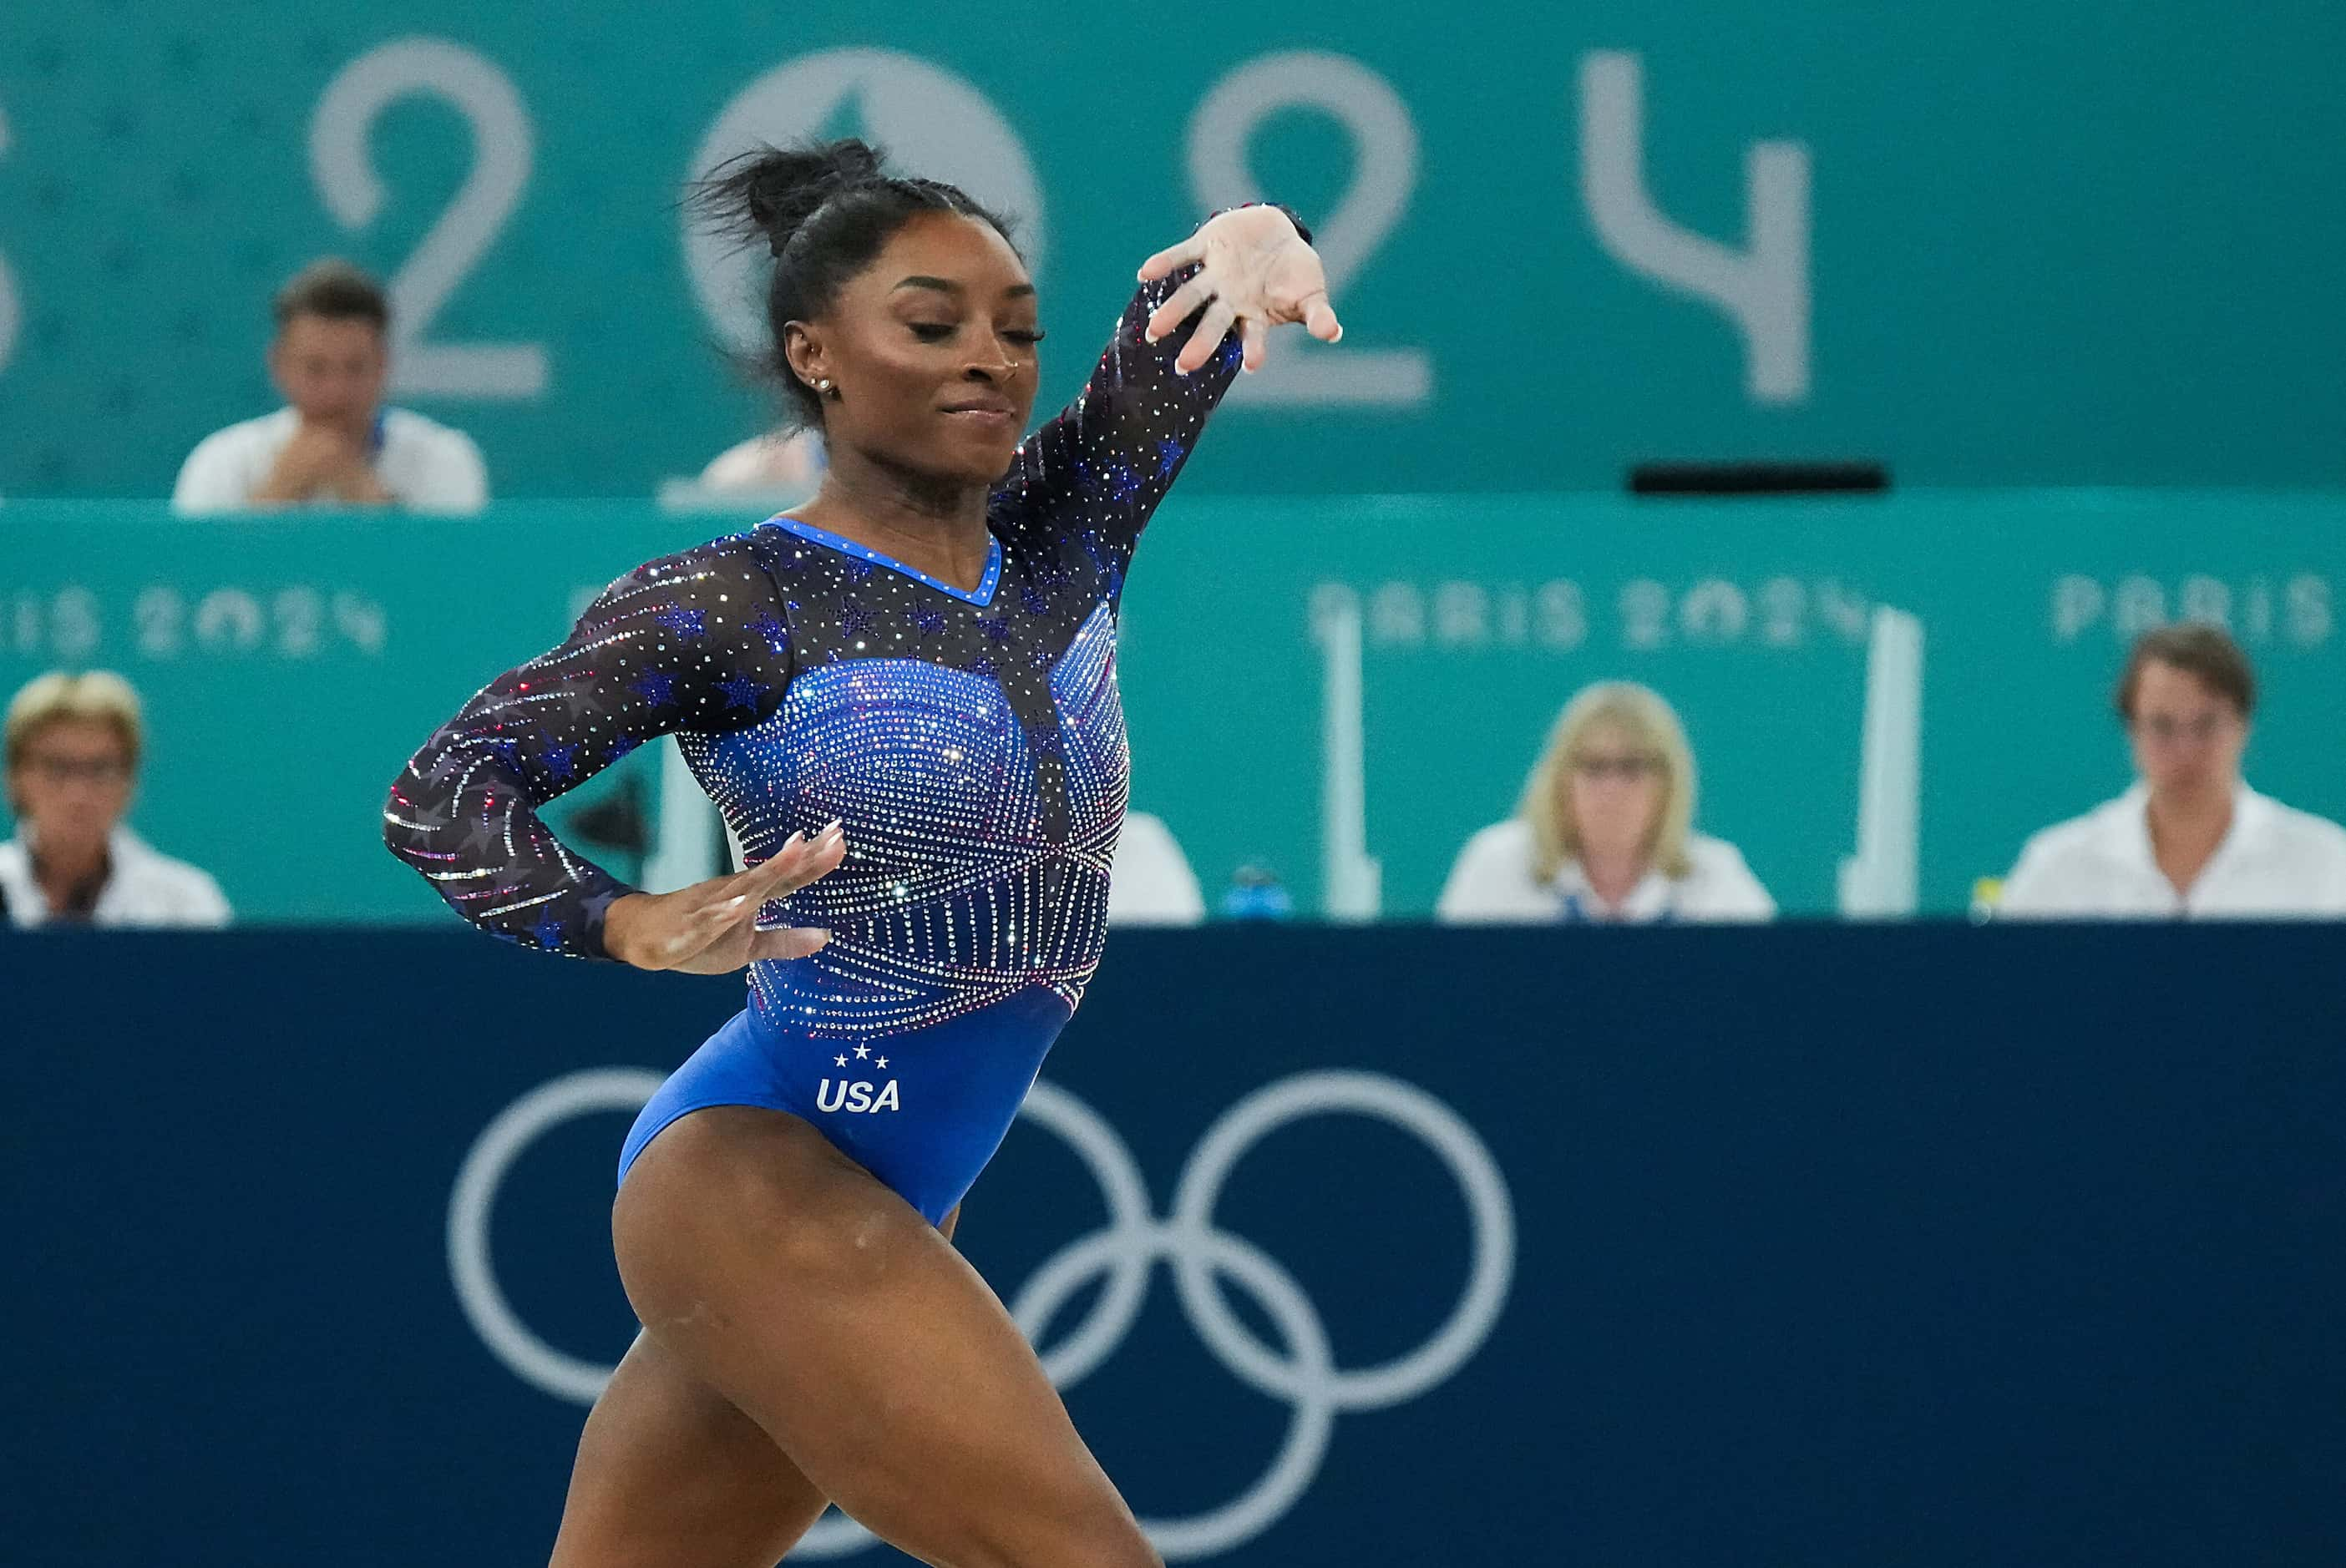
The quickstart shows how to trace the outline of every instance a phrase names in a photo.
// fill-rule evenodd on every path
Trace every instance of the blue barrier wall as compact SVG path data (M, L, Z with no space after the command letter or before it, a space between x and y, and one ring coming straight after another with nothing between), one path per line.
M1221 1261L1268 1260L1270 1295L1200 1332L1161 1268L1129 1329L1068 1395L1076 1420L1142 1515L1223 1530L1233 1563L2313 1564L2345 1561L2346 1381L2345 973L2337 929L1783 928L1739 932L1253 929L1117 936L1097 990L1048 1065L1046 1103L1096 1158L1129 1157L1159 1217L1224 1112L1270 1084L1300 1113L1360 1086L1433 1143L1371 1115L1305 1115L1246 1145L1212 1207ZM0 1210L15 1260L0 1489L12 1562L242 1567L542 1562L583 1410L509 1371L466 1319L446 1258L452 1188L486 1126L525 1096L583 1068L665 1069L735 1005L735 986L531 958L462 934L249 932L214 938L0 938L0 1089L14 1110ZM562 1356L607 1362L631 1329L608 1259L605 1205L624 1114L608 1110L524 1138L490 1196L493 1270L517 1323ZM1014 1304L1044 1264L1103 1225L1104 1201L1068 1142L1022 1125L970 1199L966 1249ZM1475 1180L1495 1314L1433 1349L1476 1265ZM1318 1327L1343 1371L1402 1363L1382 1384L1293 1362ZM1046 1341L1061 1353L1097 1305L1079 1290Z

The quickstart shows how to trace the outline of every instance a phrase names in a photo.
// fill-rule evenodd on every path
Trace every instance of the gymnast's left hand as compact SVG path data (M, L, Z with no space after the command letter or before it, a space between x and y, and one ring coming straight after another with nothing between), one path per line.
M1263 363L1267 332L1274 325L1300 321L1313 337L1332 343L1340 340L1343 330L1330 301L1321 260L1284 213L1270 206L1236 209L1212 218L1188 239L1152 255L1138 270L1140 281L1159 280L1195 261L1199 270L1151 314L1144 331L1151 343L1177 331L1184 321L1205 308L1174 362L1177 372L1194 373L1213 356L1234 324L1241 335L1243 369L1254 372Z
M766 860L745 870L666 894L629 893L612 902L605 915L604 945L610 956L638 968L706 973L727 973L754 961L791 959L809 955L829 942L829 932L814 928L760 929L756 921L764 905L824 876L842 863L845 849L842 827L835 821L811 838L795 832Z

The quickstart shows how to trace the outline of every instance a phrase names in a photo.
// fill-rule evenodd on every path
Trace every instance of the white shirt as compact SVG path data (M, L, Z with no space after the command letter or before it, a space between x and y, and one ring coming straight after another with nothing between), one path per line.
M376 477L403 508L418 513L454 514L479 512L488 500L485 469L479 449L467 434L406 410L388 407L381 412L382 443L371 463ZM250 510L253 496L300 426L300 413L290 407L217 431L199 443L183 464L172 497L174 510L185 515Z
M1535 881L1533 872L1534 837L1529 822L1518 817L1481 830L1465 844L1452 869L1436 907L1436 919L1452 923L1522 922L1610 920L1627 922L1763 921L1774 917L1776 906L1734 845L1700 834L1689 834L1687 848L1690 866L1685 877L1669 878L1651 869L1617 907L1608 907L1592 890L1578 862L1566 862L1551 881Z
M1111 865L1107 922L1112 925L1193 925L1202 922L1207 913L1199 884L1176 840L1161 819L1147 813L1128 812Z
M214 879L198 868L158 853L127 828L117 827L108 840L109 873L90 917L93 924L105 927L220 927L230 923L232 911ZM0 893L5 893L10 922L18 927L34 927L48 921L51 911L33 871L28 848L20 838L0 844Z
M1998 913L2025 917L2346 917L2346 828L2287 807L2240 784L2236 792L2232 820L2226 836L2185 894L2178 894L2157 864L2147 821L2148 787L2140 784L2086 815L2045 829L2030 838L2003 890Z
M756 492L780 491L811 496L821 481L828 463L820 433L811 429L789 432L770 432L740 443L712 458L697 481L701 489Z

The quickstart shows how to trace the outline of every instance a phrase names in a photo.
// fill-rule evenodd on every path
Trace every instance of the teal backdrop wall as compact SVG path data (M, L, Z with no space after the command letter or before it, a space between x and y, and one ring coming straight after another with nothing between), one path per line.
M205 432L271 406L260 360L270 290L311 257L344 252L393 279L404 322L401 400L477 435L501 495L643 495L760 426L765 405L715 351L740 326L747 274L688 257L675 204L685 178L751 137L861 132L1025 215L1052 331L1046 408L1074 388L1143 258L1215 206L1265 189L1317 221L1351 331L1341 351L1298 349L1229 412L1192 472L1192 492L1504 492L1613 485L1627 462L1648 457L1869 456L1924 484L2334 484L2346 478L2346 323L2330 260L2346 251L2344 9L2324 0L1927 6L1719 0L1433 7L1202 0L1179 11L1008 4L978 14L909 6L778 7L716 0L540 7L158 4L0 8L0 494L157 495Z
M1313 629L1332 615L1359 615L1368 850L1382 863L1385 913L1423 916L1464 837L1508 812L1556 710L1583 683L1615 677L1650 682L1685 715L1702 771L1698 825L1735 841L1789 911L1832 911L1837 863L1854 849L1869 616L1882 605L1917 616L1924 631L1919 881L1924 911L1960 911L1976 878L2006 870L2028 832L2117 793L2130 771L2107 696L2130 637L2185 615L2228 623L2256 661L2266 692L2248 758L2251 782L2296 806L2346 819L2336 737L2346 728L2346 657L2337 620L2346 570L2346 495L2174 492L1946 492L1863 500L1688 504L1580 496L1211 498L1182 492L1151 524L1127 593L1120 660L1135 757L1134 805L1166 818L1211 893L1243 862L1266 863L1319 908L1325 652ZM56 665L118 667L149 702L153 764L135 820L161 847L214 870L246 916L269 919L447 919L422 883L379 846L382 792L414 746L490 677L560 639L575 605L638 562L719 531L709 518L666 516L640 503L506 504L474 523L335 516L183 523L153 504L46 502L0 506L0 690ZM552 815L571 834L577 808L627 782L607 778L566 799Z

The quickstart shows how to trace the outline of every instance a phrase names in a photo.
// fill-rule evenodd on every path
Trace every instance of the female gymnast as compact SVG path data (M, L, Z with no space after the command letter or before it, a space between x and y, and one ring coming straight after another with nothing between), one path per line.
M653 1096L624 1144L613 1233L622 1281L644 1328L585 1424L553 1567L771 1565L832 1501L887 1541L933 1564L1114 1567L1158 1562L999 1300L949 1243L959 1201L997 1145L1096 964L1128 770L1114 660L1118 599L1137 537L1241 363L1252 370L1275 323L1340 337L1319 259L1290 212L1263 205L1224 212L1141 266L1142 286L1076 401L1022 443L1037 380L1036 293L1002 222L953 186L888 175L863 143L846 141L736 159L701 188L705 213L771 248L772 371L832 458L816 498L753 529L646 565L610 585L562 646L495 680L429 739L390 792L385 840L471 922L545 951L707 973L750 967L750 1002ZM661 733L671 733L741 841L749 869L663 896L631 891L555 840L536 809Z

